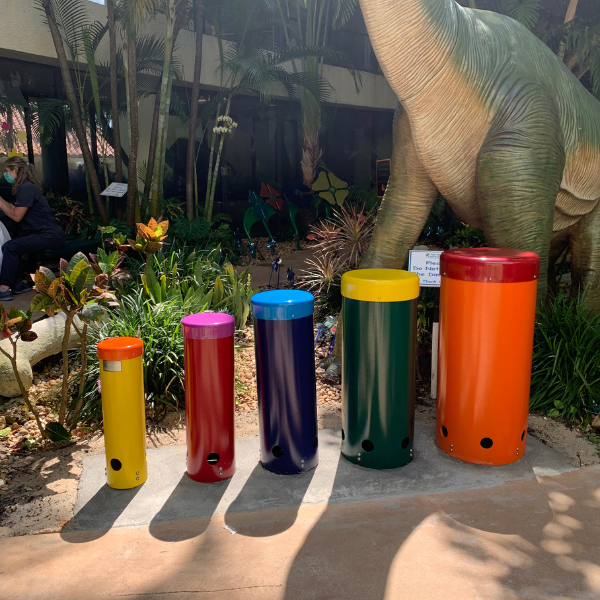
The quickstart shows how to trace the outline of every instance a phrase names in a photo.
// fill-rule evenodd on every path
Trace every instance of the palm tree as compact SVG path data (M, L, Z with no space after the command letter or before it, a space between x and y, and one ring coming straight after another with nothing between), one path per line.
M600 14L591 7L584 10L578 0L558 0L565 18L557 18L555 10L550 10L556 4L557 0L478 0L478 7L493 10L511 17L527 27L555 51L557 55L580 81L588 73L593 94L600 99Z
M328 36L331 30L340 28L346 24L358 6L358 0L275 0L288 47L293 46L292 38L299 39L304 46L321 48L324 53L320 56L305 56L300 61L300 71L323 77L324 58L328 58L331 53L327 50ZM320 140L322 125L322 105L318 98L308 90L301 88L299 97L301 106L303 142L301 165L305 185L311 186L316 176L317 167L322 155ZM361 83L360 74L350 68L358 92ZM290 20L295 15L297 27L294 31L290 24ZM344 55L340 61L338 54L338 61L348 64L348 60ZM298 72L296 61L292 61L294 73Z
M71 59L74 63L76 68L76 75L79 80L80 74L78 67L80 55L85 55L84 32L92 27L88 20L87 13L79 0L37 0L38 4L44 12L56 52L69 105L73 125L81 150L88 179L99 214L104 221L108 223L108 215L105 203L102 198L100 184L88 142L86 129L83 117L83 83L79 81L80 98L78 100L73 83L66 53L65 44L69 48Z
M204 19L204 6L202 0L192 0L194 8L195 32L195 58L194 75L190 103L190 115L188 131L188 145L186 163L186 198L187 216L190 221L195 217L195 196L194 191L196 187L195 183L196 177L196 150L195 146L197 126L198 109L198 105L200 94L200 88Z
M121 183L123 179L121 148L121 141L119 117L118 87L117 68L116 24L115 21L115 0L107 0L109 43L110 61L109 65L110 71L111 111L113 135L113 142L115 162L115 178L117 182Z
M291 99L312 96L317 104L333 101L334 89L324 80L319 72L295 70L289 73L286 63L313 59L317 62L324 57L330 57L336 60L345 60L345 55L320 46L295 46L280 52L263 49L265 34L273 24L273 14L265 0L226 0L218 2L206 2L205 8L211 15L218 39L220 52L221 96L216 112L217 116L211 143L204 214L206 220L211 221L214 199L222 152L227 133L232 98L241 93L253 93L258 95L262 101L268 103L277 89L283 87ZM227 43L223 43L221 22L227 19L229 32Z

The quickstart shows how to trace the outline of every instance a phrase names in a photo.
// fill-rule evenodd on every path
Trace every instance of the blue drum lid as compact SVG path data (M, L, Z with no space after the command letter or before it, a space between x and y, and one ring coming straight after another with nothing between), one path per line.
M251 298L252 314L254 318L265 320L286 320L297 319L312 315L314 312L314 296L308 292L300 290L275 290L258 293Z

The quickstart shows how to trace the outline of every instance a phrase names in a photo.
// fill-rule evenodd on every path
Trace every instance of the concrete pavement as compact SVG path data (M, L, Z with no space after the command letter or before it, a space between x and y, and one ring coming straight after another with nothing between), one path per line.
M0 576L3 598L18 600L133 598L143 600L223 599L228 600L515 600L526 599L597 600L600 596L600 467L573 469L566 460L535 440L529 439L526 457L507 468L466 465L442 454L431 442L431 429L424 425L417 430L415 462L399 470L373 472L340 459L338 431L320 431L321 464L313 473L281 478L257 468L257 438L238 440L238 470L232 481L206 486L187 481L182 473L184 454L179 446L149 452L150 480L139 490L120 493L102 487L102 456L86 459L76 515L69 529L57 534L0 539Z

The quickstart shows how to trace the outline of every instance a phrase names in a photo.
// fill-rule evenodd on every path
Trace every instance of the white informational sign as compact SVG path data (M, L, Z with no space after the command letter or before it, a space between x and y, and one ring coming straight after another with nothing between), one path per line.
M411 250L409 254L409 265L408 270L418 275L420 279L420 287L441 287L440 258L442 251L420 250Z
M112 183L100 194L104 196L117 197L122 197L126 195L128 190L128 184L124 183Z

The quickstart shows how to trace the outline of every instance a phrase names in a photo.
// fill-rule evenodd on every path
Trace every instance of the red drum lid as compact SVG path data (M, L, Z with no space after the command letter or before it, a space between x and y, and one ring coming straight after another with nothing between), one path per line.
M511 283L533 281L539 279L540 261L539 256L533 252L510 249L496 248L460 248L446 251L442 253L440 261L440 269L442 277L472 282Z

